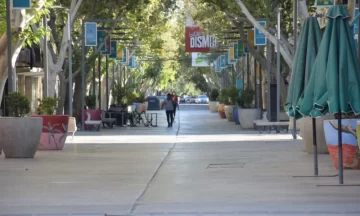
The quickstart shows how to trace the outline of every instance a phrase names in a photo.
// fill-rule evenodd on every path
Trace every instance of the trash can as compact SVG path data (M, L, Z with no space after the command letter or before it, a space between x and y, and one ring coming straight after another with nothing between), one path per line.
M160 103L159 99L155 96L149 96L148 98L147 96L148 106L147 110L160 110Z

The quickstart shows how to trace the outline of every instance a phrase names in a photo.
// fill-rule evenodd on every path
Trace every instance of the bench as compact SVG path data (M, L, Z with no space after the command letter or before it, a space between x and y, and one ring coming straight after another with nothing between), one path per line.
M113 128L114 123L115 125L116 119L117 118L112 118L111 113L109 113L109 118L106 117L106 112L104 111L102 111L101 115L101 119L104 129L106 124L109 128Z
M91 131L99 131L100 129L100 125L101 127L102 121L100 120L91 120L91 114L88 112L86 112L87 116L87 120L83 123L87 126L89 127L87 128Z
M274 130L278 133L282 132L287 133L288 133L289 127L289 121L285 121L273 122L268 121L266 112L264 112L263 117L261 120L255 120L253 121L255 130L258 130L260 134L261 133L265 132L270 133L271 133L272 130Z
M72 133L72 141L73 139L74 135L77 130L76 119L75 117L69 117L68 129L68 133Z

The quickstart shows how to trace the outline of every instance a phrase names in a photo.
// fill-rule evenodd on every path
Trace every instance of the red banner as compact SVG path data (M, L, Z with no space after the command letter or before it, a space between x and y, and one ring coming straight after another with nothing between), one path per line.
M202 30L198 27L185 27L185 52L209 52L211 48L217 47L216 46L216 38L213 36L204 34Z

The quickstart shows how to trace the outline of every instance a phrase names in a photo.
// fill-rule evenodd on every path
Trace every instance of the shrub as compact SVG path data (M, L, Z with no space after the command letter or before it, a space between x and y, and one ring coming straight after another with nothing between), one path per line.
M89 109L95 109L96 105L96 96L94 95L88 95L90 96L86 96L85 101L86 104Z
M255 91L254 90L250 88L247 88L243 90L241 96L244 106L243 104L244 109L245 108L252 108L252 104L254 100L255 95Z
M229 88L228 91L228 100L230 104L228 105L235 105L237 102L238 97L239 99L239 90L237 88L233 87L231 88Z
M30 103L28 99L23 95L18 92L9 92L5 99L6 106L10 115L13 117L22 117L30 112Z
M47 115L53 115L57 106L57 104L58 100L52 97L44 97L46 98L38 99L38 100L40 104L39 105L38 109L41 113L42 112Z
M209 99L211 100L209 101L216 101L219 96L219 92L218 89L212 89L210 95Z

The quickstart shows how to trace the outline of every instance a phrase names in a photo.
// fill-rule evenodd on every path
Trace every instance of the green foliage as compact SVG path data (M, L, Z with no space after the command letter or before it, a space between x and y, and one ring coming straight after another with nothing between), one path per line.
M223 104L228 104L229 102L228 91L229 90L225 88L221 90L220 97L220 103Z
M6 106L8 110L8 111L12 117L22 117L30 112L30 103L28 99L23 95L18 92L12 92L14 93L9 92L7 96L5 98Z
M121 90L121 88L119 84L120 83L115 83L115 84L112 89L111 93L113 98L115 99L117 107L118 106L122 105L121 104L122 99L124 96L124 95Z
M41 99L38 99L39 103L38 110L40 113L43 113L47 115L53 115L56 109L57 105L58 99L51 97L45 97Z
M96 96L94 95L89 95L85 97L85 102L88 108L91 109L95 109L96 105Z
M252 108L253 106L253 104L252 104L254 100L255 94L255 90L250 88L245 88L247 89L242 90L241 95L241 99L243 104L243 108Z
M239 96L239 90L235 87L231 87L233 88L229 88L228 91L228 98L230 105L235 105Z
M219 93L218 89L212 89L210 95L209 99L211 100L209 101L216 101L219 95Z

